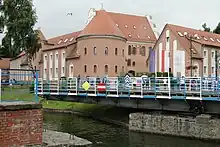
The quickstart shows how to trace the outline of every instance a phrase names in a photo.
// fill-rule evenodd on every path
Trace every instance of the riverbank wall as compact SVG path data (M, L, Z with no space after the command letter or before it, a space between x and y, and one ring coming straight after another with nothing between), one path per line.
M42 105L40 104L31 103L15 102L1 102L0 105L0 145L1 147L8 146L15 146L36 145L40 145L42 144L42 140L43 122Z
M153 114L139 113L133 113L129 115L129 130L132 131L143 132L157 134L176 136L206 140L212 140L219 141L220 139L220 119L214 118L213 118L209 115L204 115L204 114L196 116L197 117L189 117L174 115L167 115L159 114L151 113Z
M129 124L116 120L110 119L102 116L98 116L92 113L79 111L71 110L67 109L69 110L57 109L50 109L44 108L43 110L44 112L55 113L63 113L72 114L80 116L89 118L102 122L106 123L111 124L122 127L129 128Z

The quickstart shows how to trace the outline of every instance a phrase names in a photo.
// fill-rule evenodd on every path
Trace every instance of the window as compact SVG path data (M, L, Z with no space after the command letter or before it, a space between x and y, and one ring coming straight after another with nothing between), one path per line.
M131 66L131 59L128 59L127 62L127 66Z
M85 46L84 51L84 55L88 54L87 53L87 48Z
M108 65L105 65L105 73L108 73Z
M66 38L64 42L67 42L69 40L67 39Z
M140 55L142 56L146 56L146 51L145 46L142 46L140 49Z
M212 52L212 58L214 58L214 52Z
M131 52L131 46L129 44L128 49L128 55L131 55L132 50Z
M96 55L97 54L96 49L96 47L94 47L93 50L93 54Z
M116 65L115 68L115 73L118 73L118 69Z
M135 61L133 61L132 66L135 66Z
M116 57L118 54L118 50L119 49L115 48L115 53Z
M94 73L97 73L97 65L94 65Z
M206 51L204 51L204 56L206 56Z
M212 67L212 73L214 73L214 67Z
M124 73L125 72L124 67L123 65L122 67L122 73Z
M166 37L166 41L169 42L170 37Z
M57 79L58 76L58 68L55 69L56 77Z
M206 70L208 69L206 68L208 67L204 66L204 74L208 73L207 72Z
M105 50L105 55L108 55L108 47L106 47Z
M122 55L124 58L124 48L122 51Z
M133 55L136 55L136 49L137 48L133 47L132 52Z
M56 53L56 60L58 60L58 53Z
M66 73L64 72L65 70L64 66L63 68L62 66L62 74Z
M52 68L50 68L50 73L51 75L50 76L52 77Z
M47 55L45 55L45 61L47 61Z
M85 74L87 71L87 67L88 66L84 65L84 70Z

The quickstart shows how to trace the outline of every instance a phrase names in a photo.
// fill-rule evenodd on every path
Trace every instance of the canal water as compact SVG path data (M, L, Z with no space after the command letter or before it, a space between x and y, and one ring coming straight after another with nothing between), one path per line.
M44 128L57 131L65 132L76 135L76 136L81 137L93 142L93 147L219 147L219 144L204 142L196 140L191 140L174 137L169 137L139 133L130 132L125 128L115 126L99 122L91 119L80 117L75 115L58 113L44 113Z

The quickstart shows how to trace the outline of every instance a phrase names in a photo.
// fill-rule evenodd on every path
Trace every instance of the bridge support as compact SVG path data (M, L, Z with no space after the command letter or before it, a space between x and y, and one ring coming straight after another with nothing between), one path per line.
M213 118L209 115L204 115L204 114L196 116L196 117L185 116L185 117L174 115L165 115L157 113L134 113L129 115L129 130L134 131L151 133L168 135L185 137L202 139L207 140L216 140L220 141L220 135L219 137L220 131L220 119Z

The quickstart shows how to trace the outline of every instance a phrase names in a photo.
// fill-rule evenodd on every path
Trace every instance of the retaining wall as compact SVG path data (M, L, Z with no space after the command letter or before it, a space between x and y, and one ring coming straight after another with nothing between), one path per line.
M158 114L150 114L138 113L134 113L129 115L129 130L134 131L151 133L167 135L178 136L193 138L212 140L220 140L220 119L215 118L211 118L211 116L209 115L200 115L196 117L188 117L174 116Z
M38 145L42 144L43 120L42 105L40 104L28 103L18 103L14 102L10 103L8 102L6 103L0 103L0 146L9 147L16 146L34 145Z

